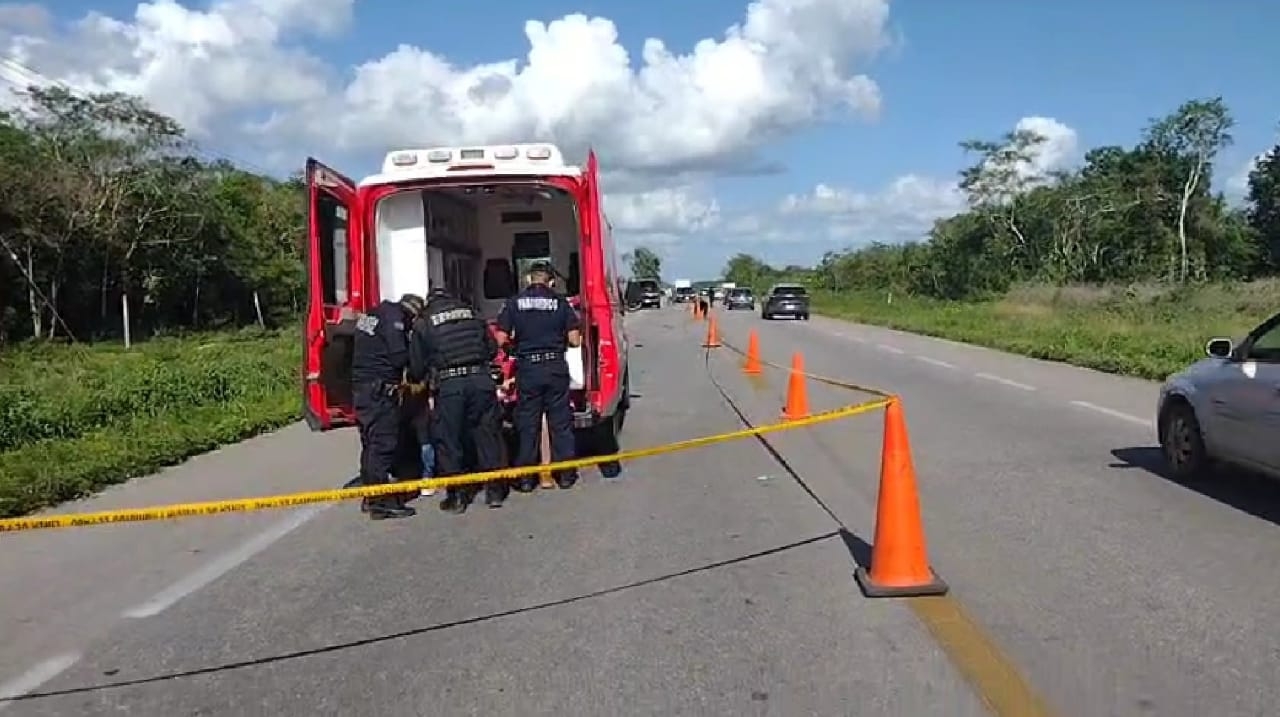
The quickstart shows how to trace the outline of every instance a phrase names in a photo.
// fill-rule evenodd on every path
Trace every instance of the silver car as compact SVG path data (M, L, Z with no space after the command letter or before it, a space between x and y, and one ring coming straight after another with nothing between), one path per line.
M1249 333L1237 346L1228 338L1214 338L1206 344L1207 357L1167 379L1161 390L1158 406L1158 436L1166 462L1175 478L1186 479L1204 476L1213 463L1232 464L1280 479L1280 443L1275 442L1280 433L1280 314L1276 314Z

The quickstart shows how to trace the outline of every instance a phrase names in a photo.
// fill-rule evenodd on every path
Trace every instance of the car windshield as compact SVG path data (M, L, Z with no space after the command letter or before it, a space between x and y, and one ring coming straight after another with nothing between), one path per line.
M776 287L773 292L773 295L778 296L794 296L799 297L807 295L804 287L792 286L785 286L783 287Z
M638 281L639 288L644 291L659 291L659 286L657 282L646 280Z
M736 297L748 297L751 295L751 291L748 289L735 289L731 292L731 296Z

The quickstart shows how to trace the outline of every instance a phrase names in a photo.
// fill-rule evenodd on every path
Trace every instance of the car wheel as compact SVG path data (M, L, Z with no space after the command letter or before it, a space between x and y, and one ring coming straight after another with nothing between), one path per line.
M1160 431L1162 452L1167 466L1175 480L1190 480L1203 477L1206 473L1210 463L1199 424L1192 407L1184 401L1179 400L1166 409L1161 419Z
M802 320L807 321L811 318L810 317L808 313L806 313L801 316Z

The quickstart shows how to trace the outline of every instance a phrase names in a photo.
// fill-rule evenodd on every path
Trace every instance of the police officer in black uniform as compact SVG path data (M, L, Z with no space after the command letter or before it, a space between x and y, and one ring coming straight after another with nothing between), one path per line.
M572 414L568 396L570 377L564 354L567 346L581 346L580 323L577 314L564 297L554 291L550 285L554 272L549 263L540 262L531 266L528 276L528 285L523 291L507 300L498 317L498 327L514 343L511 352L515 359L517 400L513 416L520 445L514 465L529 466L538 464L541 439L542 415L546 414L553 462L574 459L575 453ZM563 489L571 488L578 479L577 470L571 469L555 475L558 486ZM527 492L536 488L536 477L529 476L518 480L517 490Z
M464 470L464 451L468 435L474 448L475 471L485 472L501 468L500 420L495 384L488 370L499 349L486 324L473 308L441 289L432 291L424 312L416 323L410 350L410 381L419 381L430 378L435 387L433 428L437 446L436 475L440 477L463 474ZM449 488L440 506L443 511L464 513L477 492L474 487ZM485 503L492 508L500 507L508 494L510 486L504 481L494 481L485 486Z
M398 302L382 301L373 310L357 318L352 365L353 401L361 443L360 470L361 483L366 486L387 484L397 459L401 435L400 390L409 358L407 328L424 308L423 298L407 293ZM408 506L404 495L388 495L365 499L362 508L374 519L399 518L415 515L414 509Z

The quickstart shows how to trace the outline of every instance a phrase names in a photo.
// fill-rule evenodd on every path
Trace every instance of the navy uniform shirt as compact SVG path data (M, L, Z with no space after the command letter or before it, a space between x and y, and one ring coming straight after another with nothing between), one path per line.
M580 323L577 314L565 298L544 284L533 284L515 296L507 299L497 318L498 328L511 336L515 347L512 353L517 357L547 353L563 353L567 348L567 332L580 328Z
M378 382L397 383L401 380L409 358L404 309L396 302L382 301L373 310L357 318L352 367L352 379L355 383Z

